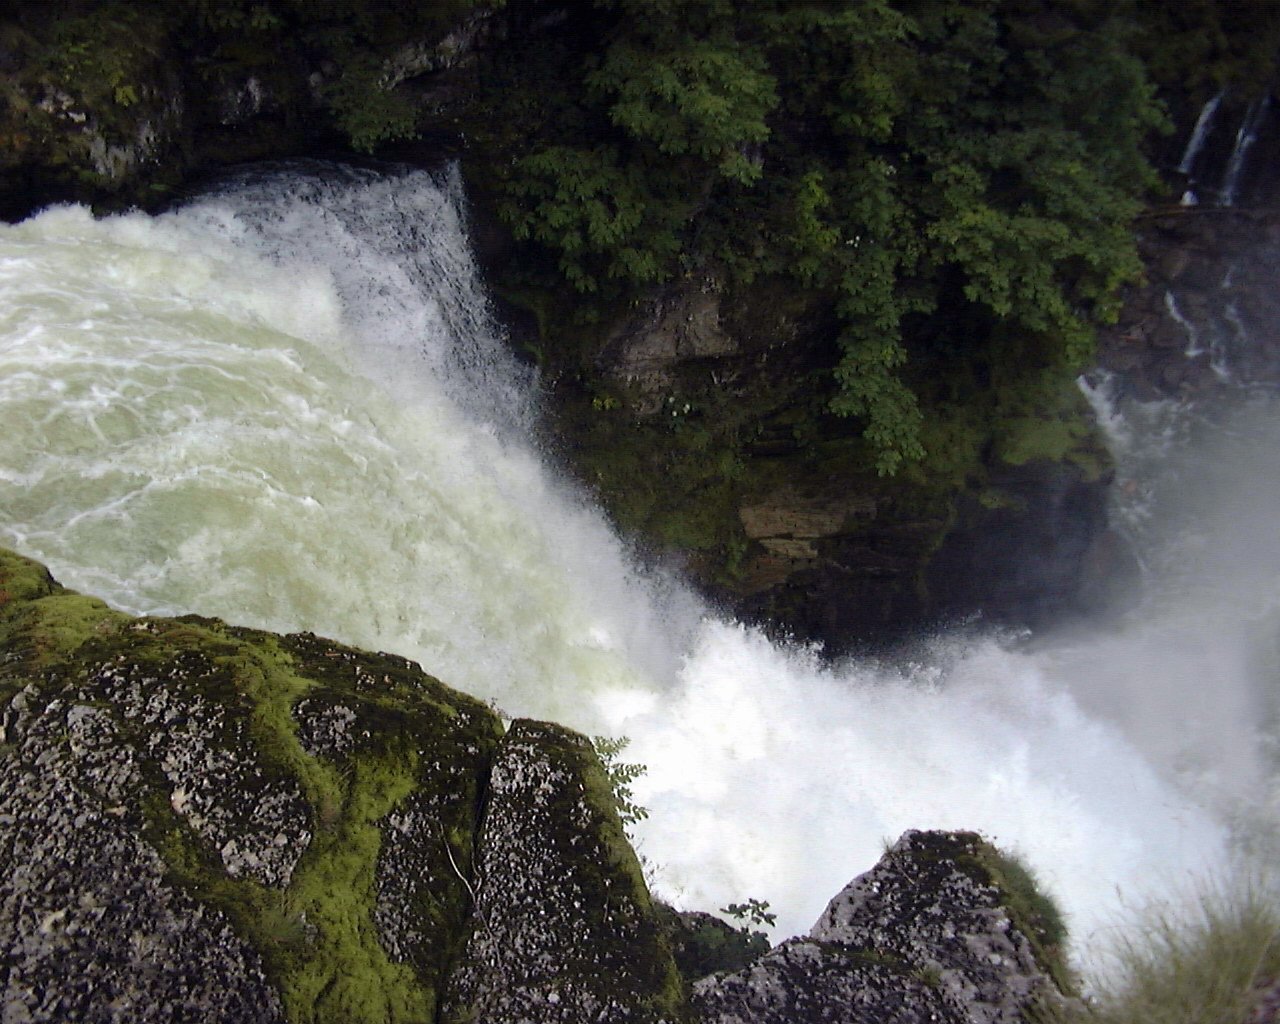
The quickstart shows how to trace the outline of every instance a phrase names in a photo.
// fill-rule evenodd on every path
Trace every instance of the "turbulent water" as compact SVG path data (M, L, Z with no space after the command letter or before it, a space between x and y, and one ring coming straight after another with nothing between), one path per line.
M1022 853L1065 907L1082 950L1146 896L1223 866L1243 838L1257 845L1276 816L1270 795L1280 564L1267 502L1245 483L1276 480L1269 410L1215 428L1249 436L1248 458L1181 459L1170 478L1165 433L1136 425L1141 408L1114 419L1115 439L1132 470L1125 513L1142 548L1151 597L1112 628L1038 645L940 638L913 664L823 666L810 651L776 647L756 632L709 614L678 582L641 573L596 510L553 475L526 437L536 411L536 387L505 352L468 251L456 182L414 173L385 175L328 168L293 169L230 184L167 215L92 219L83 208L56 208L0 232L0 542L48 563L61 581L137 613L198 612L275 630L308 630L414 658L449 683L493 701L507 714L554 718L593 734L632 737L625 757L649 765L635 796L652 811L638 842L661 895L706 910L751 897L771 901L782 934L806 930L828 899L905 828L973 828ZM1188 512L1188 478L1208 466L1215 470Z

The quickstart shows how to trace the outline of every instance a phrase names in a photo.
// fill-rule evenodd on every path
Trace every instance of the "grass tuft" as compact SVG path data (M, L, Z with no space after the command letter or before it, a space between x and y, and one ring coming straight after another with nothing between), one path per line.
M1053 1024L1246 1024L1259 999L1262 987L1280 979L1280 908L1274 887L1257 882L1208 890L1184 910L1164 904L1148 910L1114 954L1114 967L1104 987L1083 1008L1056 1016Z

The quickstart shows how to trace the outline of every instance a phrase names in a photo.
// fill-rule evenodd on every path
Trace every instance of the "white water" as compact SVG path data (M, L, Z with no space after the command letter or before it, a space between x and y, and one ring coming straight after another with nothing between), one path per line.
M417 174L387 180L351 173L330 186L293 173L154 219L139 215L94 222L82 209L54 209L0 235L0 541L46 562L63 582L136 612L198 612L271 629L309 629L358 645L404 653L455 686L496 701L507 713L554 718L589 732L633 737L626 756L650 766L635 794L652 812L639 837L662 895L707 910L750 896L771 901L783 935L807 929L828 899L905 828L974 828L1021 852L1065 906L1081 950L1107 931L1121 907L1225 862L1232 829L1262 820L1265 751L1235 713L1190 728L1181 692L1166 690L1168 664L1141 662L1140 623L1039 651L941 639L914 666L820 665L810 652L772 647L761 635L710 615L677 583L640 574L598 514L550 473L522 436L536 411L523 373L504 357L468 256L454 187ZM1257 671L1220 673L1215 617L1196 674L1253 708L1261 698Z
M1215 115L1226 93L1221 91L1205 103L1198 116L1177 170L1183 174L1190 175L1212 127Z
M1220 193L1220 206L1229 207L1234 205L1239 196L1239 185L1249 152L1257 140L1262 124L1269 112L1270 106L1269 95L1250 104L1239 128L1224 176L1223 183Z

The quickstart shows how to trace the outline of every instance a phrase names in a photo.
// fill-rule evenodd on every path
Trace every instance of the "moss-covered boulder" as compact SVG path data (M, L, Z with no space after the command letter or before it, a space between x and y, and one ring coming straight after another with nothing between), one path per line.
M737 970L695 981L693 1003L706 1021L933 1020L971 1024L1012 1024L1026 1007L1055 993L1061 926L1024 871L971 833L908 833L877 866L837 896L807 939L787 941L762 957L764 938L654 905L617 813L617 797L590 740L554 724L517 720L506 731L491 710L394 656L357 651L309 634L278 636L202 618L132 618L60 586L36 563L0 549L0 992L3 1024L79 1021L365 1024L429 1021L540 1024L694 1021L689 981L708 970Z
M360 653L309 635L275 636L198 618L135 620L60 587L36 564L0 553L1 743L0 839L14 868L0 883L0 944L8 953L5 1020L118 1020L125 1005L131 1020L399 1021L430 1018L466 926L472 845L485 777L503 728L490 710L391 655Z
M0 949L4 970L0 1014L5 1024L65 1021L369 1022L427 1021L678 1021L687 1017L685 993L634 854L623 833L607 776L588 739L556 726L517 720L508 733L491 710L394 656L357 651L310 634L272 635L202 618L132 618L62 587L38 564L0 549L0 857Z
M485 705L449 689L398 657L357 652L309 635L275 636L204 619L132 619L60 587L38 565L4 552L0 557L0 744L0 837L10 869L0 881L0 948L8 950L5 1021L121 1019L167 1021L186 1019L392 1022L430 1018L468 921L467 875L484 781L502 729Z
M696 983L694 1001L706 1024L812 1024L836 1020L873 1024L1021 1024L1037 1005L1060 1003L1069 980L1060 958L1061 926L1050 904L1039 895L1025 872L974 833L907 832L873 869L853 880L828 906L806 938L787 941L747 968Z
M639 863L619 824L610 783L589 741L556 725L529 721L514 721L494 762L480 843L473 921L466 951L454 974L443 1020L450 1022L541 1021L558 1024L679 1021L687 1019L683 987L643 879Z

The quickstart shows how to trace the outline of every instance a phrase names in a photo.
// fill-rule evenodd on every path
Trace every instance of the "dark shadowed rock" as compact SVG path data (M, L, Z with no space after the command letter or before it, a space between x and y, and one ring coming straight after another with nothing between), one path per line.
M657 911L679 971L689 983L714 973L737 970L755 961L769 950L769 943L765 933L745 927L736 927L709 913L698 911L678 911L659 902Z

